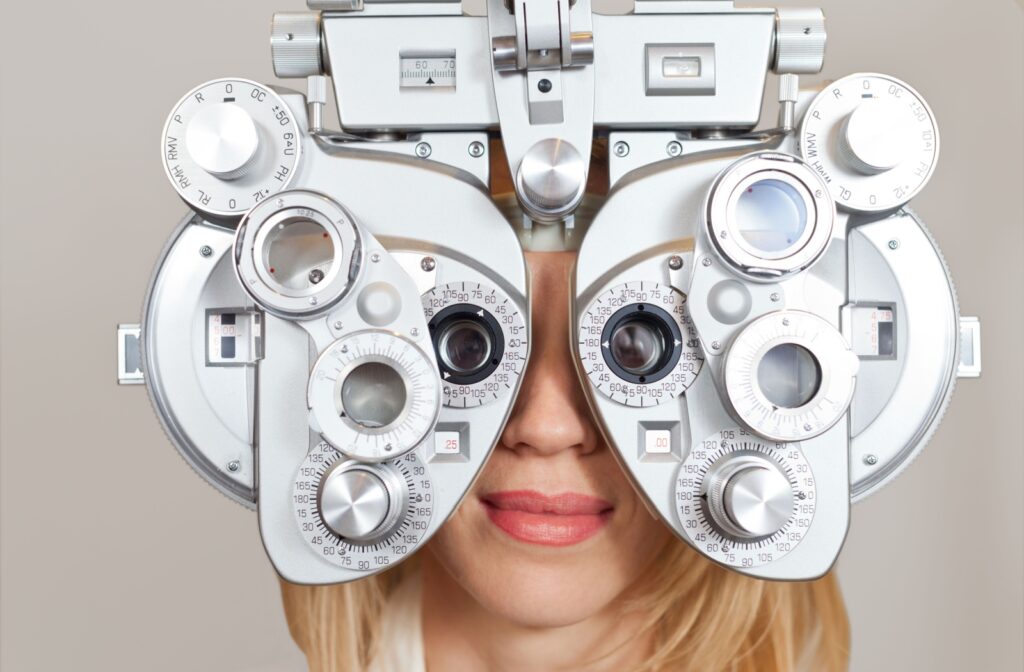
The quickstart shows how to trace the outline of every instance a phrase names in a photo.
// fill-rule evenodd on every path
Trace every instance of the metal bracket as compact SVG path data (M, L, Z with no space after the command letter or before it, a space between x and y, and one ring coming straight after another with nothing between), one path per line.
M957 378L979 378L982 372L981 347L981 323L978 317L962 317L960 319L960 360L957 372Z
M519 203L533 221L551 224L566 221L579 205L585 188L593 133L594 93L593 48L591 7L589 0L578 0L575 4L551 0L488 0L488 26L491 40L494 90L502 136ZM571 23L584 30L572 33Z
M136 385L145 383L145 378L141 366L141 324L119 324L117 328L118 385Z

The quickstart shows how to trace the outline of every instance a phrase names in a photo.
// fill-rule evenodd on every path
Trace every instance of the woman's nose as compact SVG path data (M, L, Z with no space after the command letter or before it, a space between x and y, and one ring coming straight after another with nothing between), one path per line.
M560 276L569 272L571 265L540 269L533 263L534 316L544 316L533 323L531 355L516 403L502 436L501 445L518 453L531 452L542 455L552 455L570 449L586 454L594 451L599 444L597 430L592 420L574 365L568 334L569 327L567 278Z

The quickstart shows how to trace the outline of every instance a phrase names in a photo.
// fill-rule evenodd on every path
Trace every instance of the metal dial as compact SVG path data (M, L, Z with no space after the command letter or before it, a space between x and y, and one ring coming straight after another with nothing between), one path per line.
M684 393L696 377L704 362L696 332L685 309L686 296L670 287L649 281L634 281L613 287L603 292L590 304L580 320L578 347L582 365L595 388L610 399L627 406L654 406L673 399Z
M800 135L800 144L803 157L827 182L838 205L848 210L863 212L876 212L894 209L908 202L925 186L934 170L939 154L939 133L933 113L921 96L904 82L891 77L874 74L856 74L838 80L821 92L805 114Z
M385 463L369 465L347 460L339 451L325 442L321 442L310 450L296 477L293 496L297 523L304 538L327 562L353 570L371 572L395 563L414 551L423 540L433 513L431 480L425 466L414 451Z
M312 370L308 391L308 402L314 427L327 441L349 457L369 461L387 460L411 451L427 437L436 423L440 406L440 389L434 364L417 345L393 333L381 331L363 331L345 336L331 344L320 356Z
M299 128L291 112L280 97L267 87L248 80L231 78L211 81L192 90L177 103L165 125L161 146L166 174L179 195L195 210L208 215L225 217L239 216L269 196L286 188L294 175L301 149Z
M503 291L479 282L458 282L435 287L422 296L425 315L438 353L438 361L441 369L443 402L445 406L460 408L481 406L500 398L514 387L525 366L528 348L528 336L524 321L516 306ZM453 353L458 354L458 334L469 334L479 346L477 359L464 366L453 359ZM471 360L473 352L467 354Z
M683 531L696 548L717 562L736 567L755 567L779 560L798 545L810 527L815 511L816 489L814 477L799 445L794 443L768 443L740 429L729 429L713 434L692 449L677 476L675 497L677 514Z
M840 420L852 401L859 361L841 334L829 323L813 314L800 311L775 311L753 321L736 336L727 353L724 372L726 392L739 418L760 436L779 441L802 440L822 434Z

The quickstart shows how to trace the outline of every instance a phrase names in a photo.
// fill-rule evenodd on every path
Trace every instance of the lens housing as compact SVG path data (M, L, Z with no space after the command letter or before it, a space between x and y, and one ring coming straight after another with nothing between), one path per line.
M505 347L503 332L497 321L490 312L475 304L462 303L451 305L436 313L428 323L440 370L445 383L456 385L471 385L487 379L500 365Z
M709 195L706 213L708 234L721 256L737 270L754 280L769 281L807 269L824 253L830 243L836 217L835 206L827 187L820 177L800 159L785 154L761 153L734 163L719 176Z
M602 349L605 363L619 378L630 383L645 384L655 383L671 373L680 359L682 348L682 334L675 319L663 309L650 303L636 303L624 307L615 312L607 321L601 335Z
M242 219L235 237L235 267L242 286L264 310L287 319L304 319L323 313L338 303L355 283L361 264L362 253L360 237L355 221L342 206L323 195L309 191L294 190L282 193L257 205Z

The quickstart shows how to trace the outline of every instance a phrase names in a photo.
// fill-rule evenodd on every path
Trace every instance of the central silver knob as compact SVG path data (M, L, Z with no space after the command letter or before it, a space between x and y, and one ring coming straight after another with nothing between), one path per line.
M728 460L709 474L710 486L707 494L711 516L725 532L735 537L749 539L769 536L783 527L793 514L794 500L792 488L788 479L772 461L756 456L744 456Z
M347 466L343 465L331 472L322 483L318 502L322 519L331 530L343 538L359 541L370 538L385 523L391 507L391 496L385 483L371 468L360 465Z
M257 128L251 116L238 105L229 103L216 103L201 110L190 122L186 131L186 144L189 156L205 171L218 178L225 180L236 179L245 175L253 163L259 147L259 137Z
M524 155L516 175L517 191L524 209L535 220L552 222L557 221L569 215L581 201L586 186L587 168L583 158L574 146L564 140L551 138L537 142Z
M865 175L877 175L895 169L906 161L911 153L914 134L912 126L913 121L906 106L891 100L867 100L856 108L845 120L840 132L839 148L843 161L854 170Z

